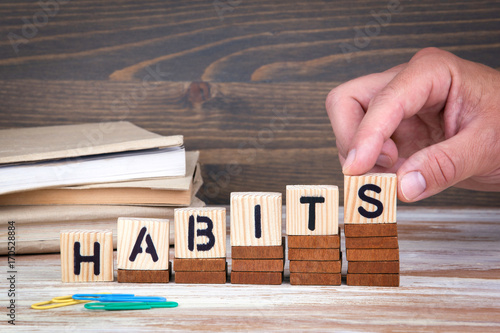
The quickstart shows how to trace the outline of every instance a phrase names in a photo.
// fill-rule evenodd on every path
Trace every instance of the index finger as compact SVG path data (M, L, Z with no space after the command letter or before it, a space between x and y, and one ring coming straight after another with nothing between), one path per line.
M345 174L356 175L368 172L375 164L384 144L393 134L403 119L408 118L427 108L436 109L436 106L444 105L450 89L451 83L450 69L445 62L431 54L432 58L428 57L430 51L425 51L423 55L418 53L407 66L392 79L370 102L365 116L360 123L357 131L352 140L347 163L343 170Z

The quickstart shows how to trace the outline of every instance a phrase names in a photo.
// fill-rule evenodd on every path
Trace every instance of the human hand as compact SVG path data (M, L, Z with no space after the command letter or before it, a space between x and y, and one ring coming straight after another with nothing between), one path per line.
M409 62L380 73L372 74L349 81L332 90L326 99L326 108L335 134L340 159L345 175L359 175L368 172L396 172L398 177L398 198L406 202L418 201L433 195L453 185L464 188L485 191L500 191L500 72L486 66L465 60L445 51L433 48L420 50Z

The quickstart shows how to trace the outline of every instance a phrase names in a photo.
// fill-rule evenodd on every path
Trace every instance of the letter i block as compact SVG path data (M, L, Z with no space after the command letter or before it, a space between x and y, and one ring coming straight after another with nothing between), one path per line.
M253 192L233 192L231 195L231 219L230 223L231 231L231 246L282 246L282 197L281 193Z
M225 208L209 207L205 208L183 208L175 209L174 218L175 216L175 258L226 258L226 213Z
M338 234L338 220L339 200L338 187L331 185L288 185L286 188L286 229L288 235L334 235Z
M61 231L60 236L61 268L62 278L62 282L83 282L106 281L113 281L113 246L112 231Z
M345 176L344 181L344 222L348 224L351 223L396 223L397 191L397 179L395 174L385 174L375 173L373 174L367 174L360 176Z
M170 278L169 257L169 236L170 224L168 219L136 218L128 218L120 217L117 222L118 236L118 252L117 256L118 276L118 282L145 283L168 283Z

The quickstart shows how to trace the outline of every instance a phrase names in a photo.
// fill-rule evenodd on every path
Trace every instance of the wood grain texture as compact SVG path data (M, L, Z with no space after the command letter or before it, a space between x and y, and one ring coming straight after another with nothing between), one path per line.
M117 281L120 283L168 283L170 280L171 271L170 268L166 270L141 270L119 269L117 271Z
M232 271L245 272L283 272L284 268L284 260L282 259L268 260L270 259L232 259Z
M301 249L293 248L288 250L288 256L289 260L310 260L323 261L340 260L340 249Z
M499 215L500 209L453 209L410 207L398 207L398 221L401 263L400 288L381 288L346 286L344 280L341 286L290 286L288 280L289 272L285 267L285 279L282 285L237 285L231 284L211 285L177 284L173 282L163 286L156 284L122 284L115 282L69 284L60 282L60 258L58 254L16 256L16 308L18 315L16 323L25 331L77 331L83 327L90 332L142 331L146 328L152 332L179 331L206 332L208 324L211 330L225 332L241 331L260 332L276 331L287 332L292 329L328 332L332 330L354 332L437 332L441 331L497 333L500 329L498 310L500 303L500 287L498 257L498 245L500 241ZM154 309L147 311L94 312L90 315L80 306L69 306L48 311L36 311L29 308L31 304L64 295L75 294L75 285L81 293L106 292L161 296L180 303L176 309ZM175 251L171 247L171 258Z
M225 271L227 265L226 258L216 258L194 259L186 259L174 258L174 269L176 272L181 271Z
M283 243L279 246L231 246L231 255L232 259L281 259L285 258L285 243L283 237Z
M292 260L289 264L289 269L290 273L341 273L342 260L322 261L318 261L306 260L300 261L296 260Z
M394 249L399 248L398 243L398 237L362 237L356 238L350 237L346 237L345 240L346 248L351 249Z
M373 173L360 176L344 176L344 223L395 223L397 220L396 212L397 206L397 179L396 174L379 174ZM377 201L380 206L376 206L373 202L374 198ZM369 197L363 199L361 196ZM370 214L375 214L375 216L370 216ZM368 189L367 186L373 186Z
M288 248L308 248L312 249L317 248L325 248L336 249L340 248L340 232L336 235L314 236L296 236L290 235L287 237L288 241Z
M117 269L144 270L167 270L169 267L169 253L170 221L167 219L135 218L119 217L117 223L118 234L117 255Z
M347 268L348 275L350 273L373 274L381 274L394 273L400 274L400 265L399 261L379 261L371 262L349 261Z
M60 236L61 245L60 248L61 272L62 282L96 282L113 281L113 240L111 231L83 231L61 231ZM75 252L77 242L79 245L79 252ZM99 255L94 251L98 249ZM95 260L89 263L89 259ZM94 258L84 258L88 256ZM95 265L96 261L100 264ZM78 272L74 271L78 268Z
M381 223L379 224L344 224L344 232L346 238L355 237L392 237L398 236L398 228L397 223Z
M338 233L338 213L339 207L338 186L332 185L286 185L286 207L287 211L286 218L286 229L287 235L334 235Z
M180 271L175 273L175 283L196 284L225 284L227 280L227 275L226 271Z
M213 1L195 1L187 2L148 0L115 0L111 3L93 0L78 4L69 3L61 4L59 11L15 52L7 36L11 32L23 38L23 17L29 20L41 9L37 2L4 0L1 9L0 32L4 37L0 42L0 128L80 123L84 122L125 119L161 134L183 133L187 148L205 150L201 157L204 178L203 199L212 204L228 204L231 191L285 191L286 184L336 184L343 196L341 167L336 154L335 141L324 107L326 94L338 84L362 75L382 71L409 60L417 50L430 46L440 47L467 59L499 69L500 5L497 1L471 0L401 2L402 10L391 15L391 20L359 47L344 55L341 48L342 43L354 46L364 41L359 35L374 18L372 13L387 9L388 0L374 0L358 2L296 1L279 0L242 2L235 6L221 0L223 11L217 11ZM448 206L479 205L496 207L500 199L500 194L480 193L452 188L417 205ZM290 116L282 123L274 112L286 110ZM268 130L273 120L276 128L271 139ZM142 89L145 77L152 83ZM233 161L238 161L238 168L231 168Z
M283 278L283 272L245 272L231 271L231 284L250 284L255 285L253 284L260 285L278 285L282 284Z
M281 193L265 192L235 192L231 194L231 222L230 237L232 246L277 246L282 245L282 216L281 212L282 202L282 197Z
M346 248L346 258L348 262L353 261L395 261L399 260L399 249L354 249Z
M348 286L368 286L391 287L399 287L400 283L400 274L356 274L348 273L347 275L346 282Z
M341 285L341 273L299 273L292 272L290 275L290 285L319 285L323 286L330 285L337 285L337 286Z
M175 219L175 258L226 258L226 212L225 208L219 207L205 207L201 208L176 208L174 213ZM189 230L190 220L194 223L191 237ZM189 249L190 236L192 242L193 247ZM205 222L204 218L209 218ZM213 238L211 240L210 234Z

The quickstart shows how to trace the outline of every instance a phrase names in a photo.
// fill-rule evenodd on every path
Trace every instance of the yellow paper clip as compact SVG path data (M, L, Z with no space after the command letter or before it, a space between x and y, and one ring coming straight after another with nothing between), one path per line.
M52 300L36 303L31 305L31 309L43 310L72 305L86 303L89 301L77 300L73 300L71 294L67 296L54 297Z
M63 296L55 297L51 300L32 304L31 307L32 309L43 310L73 305L77 304L81 304L90 302L92 300L75 300L72 298L72 294L67 296ZM108 293L98 293L101 294L110 294Z

